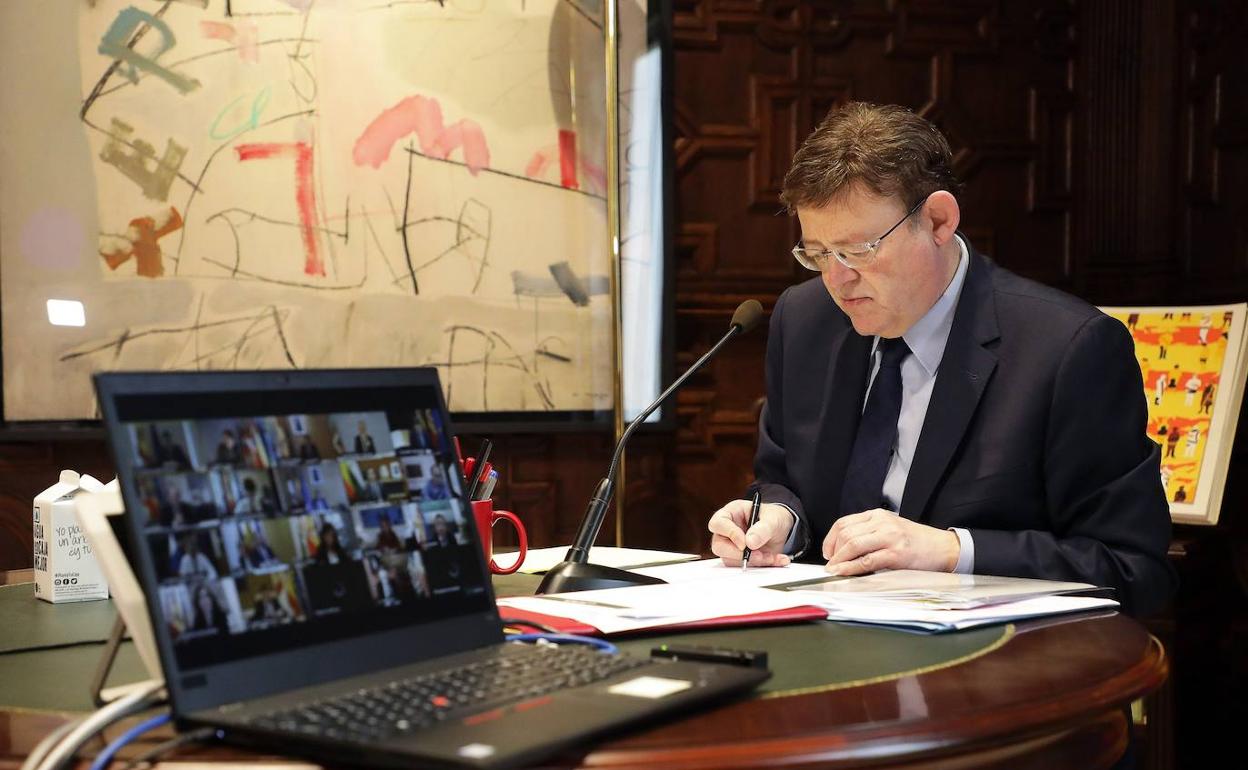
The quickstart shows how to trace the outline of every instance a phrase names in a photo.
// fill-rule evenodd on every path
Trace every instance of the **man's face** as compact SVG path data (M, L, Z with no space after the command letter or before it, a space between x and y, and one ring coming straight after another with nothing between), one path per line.
M892 338L901 336L929 310L947 286L951 273L950 264L932 238L922 207L881 241L872 262L858 270L850 269L831 256L821 276L825 286L837 305L846 313L859 334ZM908 209L899 199L879 197L858 187L822 208L798 208L804 247L814 249L829 249L837 245L873 242L905 215Z

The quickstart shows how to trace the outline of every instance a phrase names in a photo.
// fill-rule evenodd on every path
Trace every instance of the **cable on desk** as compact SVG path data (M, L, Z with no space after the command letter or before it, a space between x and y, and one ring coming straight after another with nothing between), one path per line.
M146 732L169 722L171 717L169 713L161 713L146 720L132 727L110 743L94 760L90 766L90 770L104 770L111 762L113 757L125 746L139 736Z
M33 754L22 764L22 770L59 770L69 762L79 749L105 728L119 720L164 702L164 683L154 681L132 691L94 712L74 725L55 746L50 747L42 758Z
M544 633L553 634L557 634L560 632L556 628L536 621L518 618L506 617L502 617L501 621L504 626L527 627L532 628Z
M131 760L123 766L121 770L133 770L137 768L149 766L158 758L185 745L203 741L214 736L217 731L212 728L205 727L176 735L174 738L161 743Z
M557 644L569 643L574 644L583 644L595 647L604 653L613 654L619 654L619 649L613 644L605 640L593 637L565 634L529 633L505 636L506 641L521 642L530 642L545 641Z
M27 757L23 765L23 769L37 767L47 755L64 737L81 723L82 718L70 720L61 725L39 742Z

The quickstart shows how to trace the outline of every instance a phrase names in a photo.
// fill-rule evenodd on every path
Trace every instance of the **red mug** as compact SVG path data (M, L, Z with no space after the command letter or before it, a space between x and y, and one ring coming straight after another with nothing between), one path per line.
M519 569L527 554L527 533L518 517L513 512L502 510L494 510L492 499L472 501L472 509L485 557L489 564L490 571L495 574L510 574ZM493 559L492 526L500 520L508 520L517 531L519 542L519 554L514 564L505 568L499 567Z

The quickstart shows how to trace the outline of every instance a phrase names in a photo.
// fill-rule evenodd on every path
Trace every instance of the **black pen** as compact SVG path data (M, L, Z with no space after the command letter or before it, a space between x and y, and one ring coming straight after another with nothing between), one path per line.
M746 530L746 534L758 522L761 505L761 491L755 490L752 499L751 512L749 522ZM742 572L746 571L751 553L751 549L747 546L743 548L742 559Z
M488 459L492 450L493 442L488 438L483 440L481 448L474 464L473 472L467 488L467 497L469 501L477 500L476 496L481 479L487 466Z

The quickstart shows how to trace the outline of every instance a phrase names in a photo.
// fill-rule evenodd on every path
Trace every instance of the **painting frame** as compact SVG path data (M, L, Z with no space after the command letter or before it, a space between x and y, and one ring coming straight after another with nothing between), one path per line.
M662 286L657 319L659 327L654 337L658 345L651 357L657 361L654 394L670 378L674 359L672 328L674 292L672 288L674 239L674 221L670 203L674 188L672 127L671 122L671 9L668 3L651 2L646 4L644 24L649 47L660 51L662 63L660 85L661 113L658 119L662 161L653 180L667 202L652 226L662 231L655 242L660 253L655 254ZM609 404L604 408L580 409L530 409L526 411L454 409L452 413L458 429L467 432L525 432L604 431L610 428L612 410ZM12 417L0 404L0 440L49 440L99 437L102 433L98 420L75 414L64 419ZM0 360L26 361L28 356L47 356L50 351L42 350L37 339L27 335L27 343L6 345L0 352ZM674 425L671 410L664 410L663 427ZM0 388L6 391L10 386L9 378L0 373ZM574 3L582 17L588 18L582 4Z
M1099 309L1123 323L1132 336L1149 411L1149 438L1161 444L1161 476L1173 523L1214 527L1218 522L1248 371L1248 303L1208 305L1106 306Z

